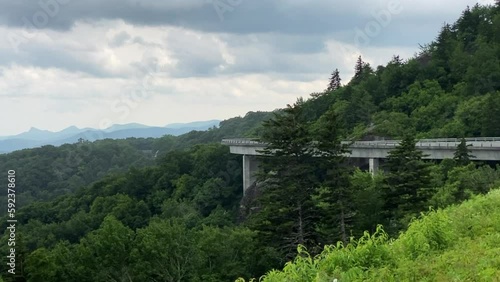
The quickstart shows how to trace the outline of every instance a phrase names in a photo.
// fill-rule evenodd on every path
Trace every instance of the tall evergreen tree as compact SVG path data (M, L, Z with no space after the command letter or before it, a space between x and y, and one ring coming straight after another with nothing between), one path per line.
M472 145L467 145L465 138L462 138L460 144L458 145L456 150L454 154L454 160L458 166L465 166L469 164L471 162L471 158L475 158L474 157L470 152L472 152L467 148Z
M312 197L315 183L313 169L312 137L309 131L309 124L305 122L302 112L303 100L299 99L293 106L288 105L281 113L276 114L274 118L264 123L264 130L261 140L269 145L261 152L266 156L262 160L260 165L262 172L258 177L263 184L261 195L258 200L260 209L248 219L250 227L258 231L262 244L276 248L285 259L290 259L296 254L297 246L302 245L307 247L314 246L317 240L314 228L317 215L316 209L313 204Z
M364 62L361 56L359 56L356 62L355 67L355 71L354 76L353 78L349 84L352 85L356 85L362 82L367 82L367 80L369 76L374 74L374 70L373 69L369 63Z
M336 90L341 87L341 80L338 69L335 69L334 73L333 71L332 73L329 84L326 90L328 92Z
M361 56L359 56L356 63L355 68L355 73L354 78L359 78L363 72L365 65L365 63L363 61Z
M405 136L399 145L389 153L385 166L388 172L385 178L385 195L386 203L385 208L389 220L394 224L389 227L389 229L398 228L400 223L407 223L408 216L415 215L424 208L425 203L431 195L430 187L430 175L429 164L423 161L423 153L416 148L416 141L413 135L410 134Z
M399 55L394 55L389 63L389 64L393 64L399 66L403 64L403 60L401 59Z
M324 243L334 243L340 237L344 244L347 244L348 230L349 221L353 213L353 202L351 189L349 179L349 170L346 165L344 154L348 152L348 145L342 143L342 137L345 136L344 127L339 116L332 107L325 113L321 117L316 123L313 130L315 154L319 156L316 160L321 171L320 186L316 196L317 203L322 212L319 230L322 234Z

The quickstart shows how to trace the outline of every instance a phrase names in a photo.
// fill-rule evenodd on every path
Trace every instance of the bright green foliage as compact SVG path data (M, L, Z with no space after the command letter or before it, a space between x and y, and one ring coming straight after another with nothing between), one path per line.
M446 162L446 160L440 164L441 169L446 170L445 175L446 176L441 185L434 187L438 187L435 193L429 201L429 205L438 208L442 208L462 201L468 199L476 194L484 194L490 191L491 189L500 185L500 171L498 168L494 169L488 166L477 167L472 163L465 166L455 166L454 161Z
M201 263L197 270L200 282L207 282L230 281L240 276L249 277L255 272L255 267L259 266L255 259L255 250L257 247L256 233L246 228L219 228L203 226L202 230L196 232L197 241L196 245L201 252Z
M122 224L113 217L107 216L100 228L90 233L81 240L80 244L76 245L70 245L64 242L58 244L50 251L42 247L31 253L27 259L27 270L29 281L119 281L126 280L130 277L129 258L129 252L133 248L134 232Z
M498 92L491 93L485 97L485 100L482 115L482 126L481 130L482 136L500 136L500 91L496 91Z
M129 254L134 245L133 243L134 237L134 232L117 220L112 216L107 216L98 230L92 232L82 239L75 249L77 256L75 264L85 262L80 266L84 266L89 273L91 273L89 281L99 281L110 280L121 281L130 277Z
M375 134L383 136L390 136L396 138L400 138L410 133L409 131L412 130L413 125L411 118L407 114L398 112L390 112L382 111L375 114L373 118L374 122L377 126L375 129Z
M132 252L131 256L135 263L135 267L134 272L138 274L136 279L142 281L154 280L165 281L178 281L189 280L192 276L199 262L199 258L197 254L197 250L193 247L195 242L193 231L187 229L184 224L174 220L161 221L152 221L150 225L143 229L137 230L137 236L136 240L137 248Z
M373 235L366 234L358 240L347 246L340 244L333 246L326 246L321 254L312 259L303 248L293 263L288 263L282 271L272 270L263 277L262 282L295 281L299 282L314 281L359 281L497 281L500 277L500 247L497 242L500 238L500 190L495 190L484 196L480 196L460 205L441 210L428 212L422 218L412 222L407 231L403 233L395 240L390 240L380 226Z

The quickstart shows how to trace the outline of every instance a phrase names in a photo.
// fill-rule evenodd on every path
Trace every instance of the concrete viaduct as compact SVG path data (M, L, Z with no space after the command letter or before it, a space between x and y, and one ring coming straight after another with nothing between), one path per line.
M264 155L258 150L263 150L267 145L264 143L250 139L240 138L233 139L223 139L222 144L230 146L230 153L243 155L243 184L244 192L255 182L256 178L255 173L258 169L258 163L257 156ZM367 159L369 163L369 171L374 174L378 169L380 159L387 158L389 151L393 150L399 144L400 140L383 140L381 141L368 141L342 142L349 145L349 149L352 153L345 155L350 158ZM460 139L450 138L442 138L440 139L422 139L417 142L416 147L424 153L426 159L440 160L445 159L452 159L457 146L460 142ZM485 137L483 138L466 138L466 140L472 155L475 156L474 160L487 161L500 161L500 137Z

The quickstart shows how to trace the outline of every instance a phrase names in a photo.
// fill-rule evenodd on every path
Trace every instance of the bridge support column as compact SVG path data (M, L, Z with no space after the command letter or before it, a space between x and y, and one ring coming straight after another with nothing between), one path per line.
M379 159L377 158L370 158L369 161L369 172L373 175L374 175L378 172L379 168Z
M249 155L243 155L243 195L245 195L247 190L256 180L256 174L258 170L258 162L255 156Z

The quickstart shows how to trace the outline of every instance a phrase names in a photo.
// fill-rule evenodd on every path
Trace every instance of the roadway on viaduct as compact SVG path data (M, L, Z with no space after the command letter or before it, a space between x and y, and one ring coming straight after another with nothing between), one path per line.
M245 191L255 180L255 173L258 168L258 161L255 157L263 155L259 150L263 150L268 144L254 140L242 138L235 138L233 139L223 139L222 144L230 146L230 153L243 155L243 186ZM350 152L345 157L365 159L369 159L369 170L373 173L377 172L380 159L387 158L389 152L399 144L400 140L384 140L380 141L368 141L342 142L349 145ZM447 159L452 159L457 146L460 142L460 139L450 138L442 138L438 139L422 139L417 141L416 147L424 153L426 159L432 159L436 160ZM486 161L500 161L500 137L484 137L482 138L466 138L469 149L475 160Z

